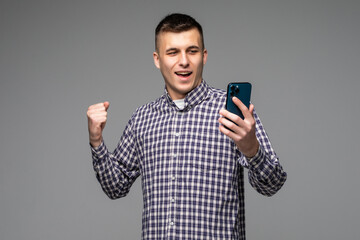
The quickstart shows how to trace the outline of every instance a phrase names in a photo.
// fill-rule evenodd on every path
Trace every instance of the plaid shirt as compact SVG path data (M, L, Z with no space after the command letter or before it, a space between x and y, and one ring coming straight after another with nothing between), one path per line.
M256 155L251 159L247 159L237 148L233 141L219 131L218 126L219 110L225 106L226 91L211 88L203 81L200 85L189 93L185 99L185 107L182 111L177 107L166 92L158 99L137 109L129 121L126 127L117 147L113 153L109 152L104 143L92 150L93 165L97 178L106 194L112 199L123 197L129 192L131 185L141 174L143 198L142 239L150 240L169 239L245 239L244 186L244 167L248 169L249 183L260 193L267 196L275 194L285 182L287 175L283 170L265 132L260 120L254 111L254 116L256 120L256 135L260 143L260 147Z

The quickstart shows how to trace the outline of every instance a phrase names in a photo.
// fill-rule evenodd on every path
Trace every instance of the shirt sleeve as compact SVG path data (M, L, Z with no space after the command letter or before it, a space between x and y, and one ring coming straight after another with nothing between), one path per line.
M256 121L256 135L260 145L258 151L254 157L248 159L243 154L240 158L240 163L245 167L249 169L248 173L249 181L252 187L261 194L267 196L271 196L275 194L282 187L285 182L287 178L287 173L283 169L275 152L272 147L269 139L258 116L254 110L254 117Z
M103 190L109 198L114 199L126 196L135 180L140 175L138 155L135 138L132 129L132 121L130 120L124 131L124 132L116 148L113 153L109 152L104 142L96 148L91 147L93 166L97 178Z

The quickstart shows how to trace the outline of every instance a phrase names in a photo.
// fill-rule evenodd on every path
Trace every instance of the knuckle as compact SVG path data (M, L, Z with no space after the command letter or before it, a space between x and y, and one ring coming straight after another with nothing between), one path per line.
M88 118L93 119L94 115L93 117L93 112L92 111L88 111L87 114Z
M236 125L234 122L230 121L228 125L229 128L234 128Z
M248 126L253 127L255 126L255 120L251 118L247 119L246 118L246 122Z
M237 117L234 117L234 121L237 122L239 122L241 118L239 116L235 116Z

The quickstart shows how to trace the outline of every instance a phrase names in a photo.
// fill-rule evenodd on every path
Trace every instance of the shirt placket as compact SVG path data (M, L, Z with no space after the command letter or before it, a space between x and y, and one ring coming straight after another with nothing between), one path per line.
M178 219L176 219L177 214L176 211L176 204L178 203L177 194L177 189L180 179L179 171L178 167L179 153L179 148L181 145L182 133L181 128L183 119L183 115L180 111L175 113L173 124L172 133L172 140L173 138L172 144L170 160L170 175L169 188L168 197L169 195L168 204L168 217L167 221L168 225L168 239L174 239L176 235L177 229L179 225Z

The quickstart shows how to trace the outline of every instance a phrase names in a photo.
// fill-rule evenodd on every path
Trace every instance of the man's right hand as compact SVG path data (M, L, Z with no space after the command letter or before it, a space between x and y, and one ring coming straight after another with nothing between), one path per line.
M102 132L105 126L107 119L107 110L109 107L109 102L105 102L92 105L88 108L87 114L88 120L89 140L92 147L97 147L101 144L102 140Z

